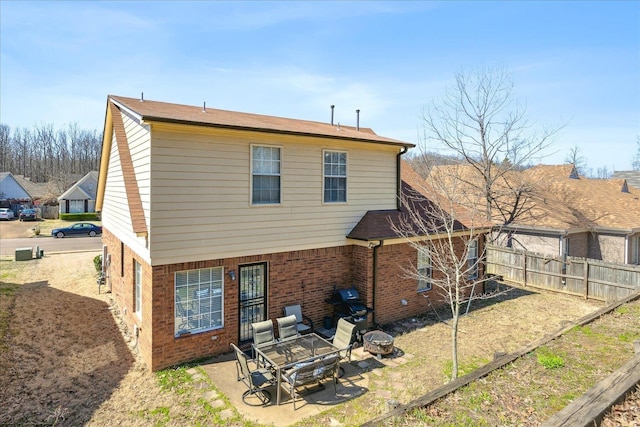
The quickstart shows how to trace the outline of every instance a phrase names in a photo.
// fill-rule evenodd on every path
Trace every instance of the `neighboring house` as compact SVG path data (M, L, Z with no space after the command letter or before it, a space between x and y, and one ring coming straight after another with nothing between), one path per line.
M98 175L98 171L91 171L70 187L70 188L57 198L59 206L59 214L70 213L78 213L95 212L95 202L97 191Z
M538 165L521 173L532 189L532 195L529 201L527 213L508 225L494 228L494 238L497 243L507 246L558 257L571 256L588 258L623 264L640 264L640 190L631 186L623 179L592 179L579 176L572 165Z
M32 181L28 178L23 175L14 175L15 180L19 183L21 187L25 189L31 197L33 204L36 204L38 200L42 198L45 194L45 185L40 183L36 183Z
M107 285L136 340L141 355L152 371L198 358L229 352L229 343L250 343L252 322L280 317L286 305L301 304L304 313L319 326L334 310L327 300L335 289L356 287L364 303L375 310L369 320L382 324L423 313L432 308L423 294L430 291L425 284L404 276L402 266L418 264L417 252L394 234L389 222L398 218L400 190L410 187L411 171L401 167L401 155L414 145L377 135L371 129L243 113L114 96L108 96L96 206L103 219L103 264Z
M9 207L13 210L16 218L21 205L29 205L33 202L33 197L27 190L11 172L0 172L0 207Z
M630 171L615 171L611 178L614 179L622 179L626 180L628 185L632 186L640 190L640 170L632 170Z

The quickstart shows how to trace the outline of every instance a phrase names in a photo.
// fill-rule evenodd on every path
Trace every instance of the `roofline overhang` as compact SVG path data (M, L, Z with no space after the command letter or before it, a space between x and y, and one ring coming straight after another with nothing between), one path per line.
M106 180L109 167L111 148L113 136L113 123L109 103L113 102L110 97L107 101L105 116L105 123L103 132L102 151L101 150L100 166L98 174L98 182L96 192L95 212L101 212L104 199L104 194L106 186Z
M266 133L299 136L315 137L327 139L335 139L347 141L361 142L395 146L409 148L415 148L415 144L391 140L379 140L364 138L349 137L336 135L328 135L313 133L290 131L267 128L229 125L187 120L183 120L171 118L140 114L124 104L109 96L107 100L125 109L137 117L140 122L153 122L197 126L222 129L252 131Z
M346 236L347 240L352 240L360 242L379 242L383 241L387 244L405 243L408 241L416 241L440 239L448 236L448 233L436 233L434 234L406 237L396 235L382 236L375 236L364 238ZM451 233L451 237L456 237L468 235L471 233L480 234L490 231L490 227L484 227L482 228L478 228L461 230Z
M519 232L518 231L526 232L551 234L561 236L566 236L572 234L587 232L594 232L614 234L625 235L632 235L640 232L640 227L630 228L622 228L598 226L587 228L583 227L570 229L562 229L547 227L542 227L522 225L505 225L501 226L494 226L493 231L501 231L503 230Z
M91 200L93 199L90 195L79 186L74 185L57 198L58 201L67 199L68 193L70 194L78 190L83 193L86 197L86 199Z
M596 226L598 227L594 227L594 231L595 231L603 233L615 234L626 235L632 235L637 233L640 232L640 227L632 228L620 228L608 227L604 227Z
M149 123L153 122L196 126L230 130L254 131L264 133L311 137L314 137L327 139L369 143L402 147L409 148L414 148L416 144L407 143L399 141L387 141L364 138L360 138L334 135L327 135L315 133L301 132L283 130L267 128L227 125L195 121L175 119L155 116L141 116L143 121Z
M503 225L499 226L492 226L493 231L500 231L504 230L517 232L519 231L551 234L560 236L564 236L575 233L588 231L589 230L584 228L568 229L564 229L547 227L543 227L523 225Z

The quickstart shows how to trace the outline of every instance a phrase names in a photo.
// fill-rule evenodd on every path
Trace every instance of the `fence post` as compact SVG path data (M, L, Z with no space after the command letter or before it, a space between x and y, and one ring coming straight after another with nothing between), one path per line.
M588 287L589 267L589 262L585 258L584 263L584 272L583 279L584 295L584 299L588 301Z
M522 268L523 274L523 286L527 286L527 253L526 251L522 254L523 262L523 270Z

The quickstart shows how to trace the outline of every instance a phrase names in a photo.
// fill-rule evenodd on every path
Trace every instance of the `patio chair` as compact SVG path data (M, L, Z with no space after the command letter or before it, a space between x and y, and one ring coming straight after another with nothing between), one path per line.
M277 318L279 340L284 341L294 339L299 336L297 328L297 320L294 314L286 317Z
M282 373L282 385L290 395L293 401L294 411L296 408L296 398L300 397L297 388L311 384L319 383L321 386L320 390L324 389L324 385L321 384L321 381L326 378L331 378L334 389L334 396L337 396L336 385L336 372L339 365L339 358L335 353L322 359L318 359L309 363L301 363L295 366L290 371Z
M236 358L237 380L242 382L249 388L243 393L242 398L244 403L251 406L263 406L270 402L271 398L270 392L263 387L274 384L276 380L271 371L265 368L261 368L251 371L249 367L247 355L235 345L232 342L231 346L235 352ZM245 399L250 396L256 396L261 403L257 405L250 403Z
M195 312L193 310L185 308L179 295L176 295L176 309L177 313L180 318L179 330L188 330L194 328L198 326L194 319Z
M340 318L337 323L336 332L332 339L333 346L340 349L338 353L340 360L348 359L350 362L353 337L353 332L356 326L342 318ZM339 376L342 377L345 373L344 369L341 365L339 368Z
M313 323L311 319L305 315L303 315L302 310L300 305L293 305L284 307L284 312L285 316L296 315L297 328L298 332L302 334L309 333L314 331Z
M267 345L273 344L275 342L273 326L273 322L269 319L259 322L251 323L253 334L253 341L252 345L253 353L253 357L257 364L260 365L260 362L255 349L263 347Z

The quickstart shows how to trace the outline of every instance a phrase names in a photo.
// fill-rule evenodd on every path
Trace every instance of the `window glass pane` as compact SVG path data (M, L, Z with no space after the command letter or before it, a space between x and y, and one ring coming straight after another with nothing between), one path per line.
M135 281L135 313L141 318L141 308L142 286L142 272L141 265L134 259Z
M328 203L341 202L346 202L347 190L346 162L348 153L342 152L324 151L324 164L323 168L324 172L324 202Z
M477 262L478 258L478 240L472 240L468 242L467 261L469 273L468 279L474 279L478 277L478 266Z
M175 273L175 335L178 336L185 333L194 333L223 327L223 267L215 267Z
M281 166L280 161L280 148L274 147L262 147L256 146L252 148L253 152L252 183L252 204L277 204L281 202L280 191L281 182L280 177Z
M84 200L69 200L69 213L80 213L84 212Z
M260 176L254 175L253 180L252 200L254 204L274 204L280 203L280 177L276 176Z
M418 251L417 270L419 276L418 283L418 292L428 291L431 290L431 285L432 269L430 256L427 250L423 248L423 250Z

